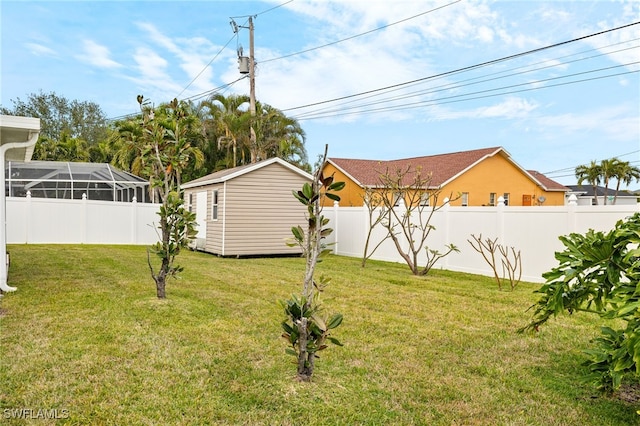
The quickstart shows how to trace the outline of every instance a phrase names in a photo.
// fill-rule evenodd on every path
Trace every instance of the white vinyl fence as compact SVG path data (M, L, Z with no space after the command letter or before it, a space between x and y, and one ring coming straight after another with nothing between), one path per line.
M159 240L156 230L159 219L158 215L159 205L145 203L101 201L83 199L79 200L35 198L27 195L27 197L7 197L7 243L12 244L38 243L53 244L122 244L145 245L152 244Z
M565 206L535 207L502 206L490 207L459 207L445 206L434 214L431 224L435 226L425 244L430 248L444 253L446 244L454 244L460 249L459 253L453 252L438 262L435 268L493 276L493 271L479 253L473 249L468 240L473 241L472 235L482 236L482 240L498 238L497 243L520 251L522 262L522 280L532 282L545 282L541 275L557 265L554 255L564 247L557 237L574 233L583 233L590 229L605 231L612 229L617 221L640 211L639 205L615 206L578 206L574 204ZM334 243L334 253L347 256L362 257L369 224L369 215L366 207L335 207L324 209L324 216L330 219L329 226L335 230L327 239L329 243ZM371 258L395 262L403 262L391 240L386 239ZM374 230L369 247L373 248L386 234L386 230L379 224ZM500 252L496 252L498 271L501 275ZM426 255L422 252L420 266L426 265Z

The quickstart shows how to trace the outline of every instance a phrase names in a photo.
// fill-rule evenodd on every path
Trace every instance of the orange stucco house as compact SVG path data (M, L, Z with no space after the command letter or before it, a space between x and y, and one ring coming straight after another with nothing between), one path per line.
M461 196L450 203L456 206L484 206L497 205L499 197L503 196L506 205L517 206L556 206L565 204L565 194L569 189L538 172L524 169L515 162L503 147L494 147L474 150L420 157L385 161L336 158L328 158L323 170L325 176L333 174L336 180L345 182L346 186L340 193L340 207L363 206L364 188L373 188L380 187L380 174L386 171L421 168L422 172L431 174L431 180L428 189L442 189L441 199L450 194Z

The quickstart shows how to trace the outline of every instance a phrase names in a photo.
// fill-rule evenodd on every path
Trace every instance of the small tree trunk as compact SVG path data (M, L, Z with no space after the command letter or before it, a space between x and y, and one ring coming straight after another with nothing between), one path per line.
M303 317L298 323L299 339L299 348L298 363L297 374L298 380L307 382L311 378L313 371L313 363L309 361L309 353L307 352L308 332L307 325L308 327L308 319Z
M164 279L163 278L161 282L160 279L156 281L157 295L158 299L165 299L166 297L165 286L166 288L166 283Z
M157 275L154 279L156 283L157 295L158 299L166 299L166 279L168 272L169 267L169 263L167 259L163 259L160 270Z

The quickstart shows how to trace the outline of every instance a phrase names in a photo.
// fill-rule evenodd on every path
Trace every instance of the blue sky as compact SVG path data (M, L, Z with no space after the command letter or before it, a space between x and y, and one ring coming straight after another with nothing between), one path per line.
M640 21L640 1L375 1L100 1L1 1L1 105L11 107L11 100L42 91L99 104L110 118L137 111L136 95L141 94L158 104L175 98L197 100L216 88L223 94L249 93L249 79L238 80L237 49L249 52L248 16L255 16L256 98L299 120L307 135L307 149L313 162L328 143L330 157L396 159L502 145L523 168L540 171L564 184L574 184L573 167L613 156L640 166L640 24L609 32L608 30ZM236 35L230 24L232 18L240 28ZM546 50L542 48L584 37Z

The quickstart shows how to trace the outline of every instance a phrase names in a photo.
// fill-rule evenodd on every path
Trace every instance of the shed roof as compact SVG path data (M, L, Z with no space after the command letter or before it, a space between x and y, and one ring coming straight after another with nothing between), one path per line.
M186 189L220 183L230 180L275 163L279 164L296 173L312 181L313 177L308 173L278 157L274 157L272 158L255 163L240 166L215 172L210 174L183 184L181 188Z
M533 173L522 168L513 160L508 152L501 147L490 147L481 149L402 159L394 160L371 160L336 158L331 158L327 161L339 169L362 187L375 187L380 185L379 175L388 171L420 169L426 173L431 173L430 187L435 188L442 187L485 159L497 155L503 156L523 173L547 191L567 191L566 187L537 172ZM406 184L410 184L412 176L408 175Z

